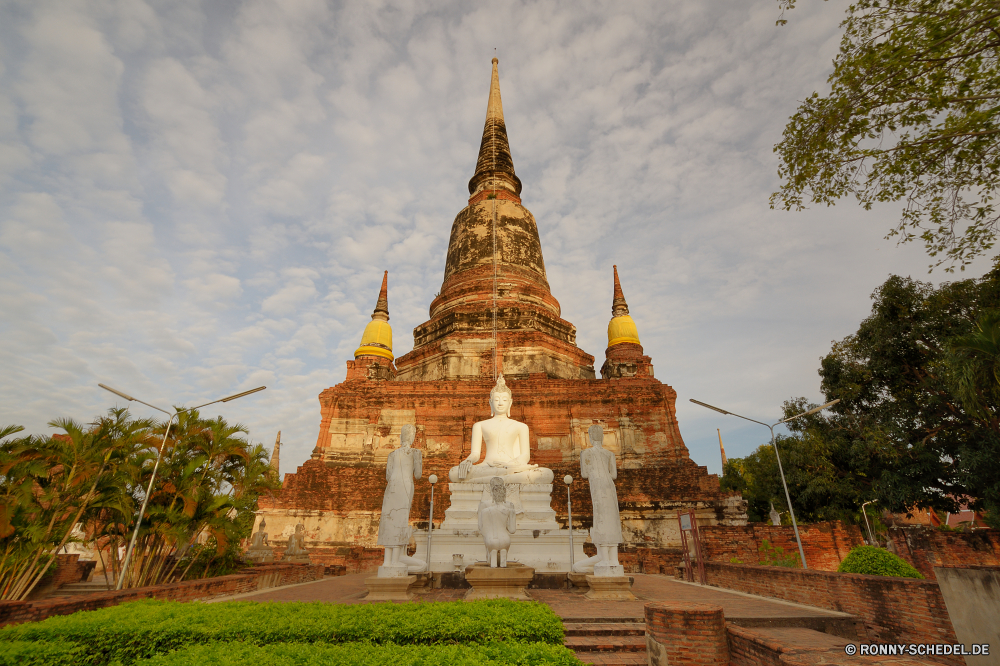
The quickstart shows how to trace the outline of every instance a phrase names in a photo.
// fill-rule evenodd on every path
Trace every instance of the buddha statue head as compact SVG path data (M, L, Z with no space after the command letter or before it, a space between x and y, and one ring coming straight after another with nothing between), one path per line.
M415 438L416 431L414 424L406 424L401 427L400 444L402 448L410 448Z
M501 505L506 502L506 486L503 480L499 477L492 477L489 483L489 487L493 502Z
M502 414L508 415L512 402L512 393L510 389L506 384L502 374L498 376L495 387L490 392L490 403L492 415Z

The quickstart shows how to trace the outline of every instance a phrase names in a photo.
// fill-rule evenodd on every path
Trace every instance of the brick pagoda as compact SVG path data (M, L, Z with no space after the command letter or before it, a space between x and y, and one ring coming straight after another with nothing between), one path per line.
M522 183L515 173L503 116L497 66L494 58L486 121L468 204L453 221L442 287L430 305L429 320L415 328L413 351L394 359L389 321L387 275L354 359L348 361L345 381L319 394L321 420L317 443L309 460L285 477L280 494L260 501L261 514L274 537L291 534L297 522L305 523L312 561L336 563L343 559L344 547L374 548L384 487L386 458L399 444L401 426L413 422L418 430L414 446L424 450L424 476L417 484L410 518L415 527L427 528L429 474L436 474L434 521L438 527L448 506L448 470L469 454L471 425L490 416L488 397L498 371L503 373L514 395L511 417L530 426L531 461L555 471L552 507L564 527L567 516L563 475L579 476L579 457L592 423L605 429L604 446L617 454L620 469L617 483L626 552L631 548L670 548L680 546L676 509L695 509L701 524L744 524L740 498L721 493L718 478L693 462L680 434L675 412L676 391L654 378L651 358L645 356L615 268L609 339L600 379L595 378L594 358L576 345L576 326L561 318L560 305L549 289L536 221L520 200ZM574 527L589 528L591 507L587 482L575 481L572 486Z

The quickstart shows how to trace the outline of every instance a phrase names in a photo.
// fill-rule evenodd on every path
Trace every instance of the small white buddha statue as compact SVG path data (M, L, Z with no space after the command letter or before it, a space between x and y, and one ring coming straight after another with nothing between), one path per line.
M506 499L506 485L500 477L492 477L489 483L490 494L488 499L480 502L478 513L478 527L483 538L487 554L487 560L492 568L507 567L507 555L511 541L510 535L516 532L516 511L513 504Z

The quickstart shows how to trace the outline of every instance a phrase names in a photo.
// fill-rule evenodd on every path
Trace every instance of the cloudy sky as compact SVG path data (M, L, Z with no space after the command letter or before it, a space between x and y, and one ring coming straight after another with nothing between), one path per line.
M315 445L319 422L318 392L341 381L376 298L383 269L389 269L389 301L397 356L406 352L441 282L451 220L465 206L485 115L492 56L499 56L504 110L523 200L538 220L549 280L583 348L602 362L612 296L611 265L618 264L625 293L657 377L677 389L680 428L696 462L720 471L716 427L721 429L729 455L744 455L765 440L766 430L693 406L692 397L762 420L777 420L781 402L796 395L819 401L818 359L870 311L870 294L891 272L939 282L920 246L899 247L882 238L898 216L898 205L865 212L852 202L799 214L768 210L768 196L778 185L773 147L800 99L826 86L846 0L803 0L781 29L775 0L657 0L653 2L324 2L320 0L46 2L3 0L0 14L0 424L16 423L43 434L56 416L88 420L116 403L99 381L161 406L195 404L264 384L268 391L208 410L249 426L253 438L268 444L283 430L282 472L294 471ZM978 278L988 267L982 260L965 275Z

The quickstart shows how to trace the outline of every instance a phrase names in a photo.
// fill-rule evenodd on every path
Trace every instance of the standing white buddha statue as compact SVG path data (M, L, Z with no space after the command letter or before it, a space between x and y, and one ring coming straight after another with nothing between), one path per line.
M390 453L387 460L386 473L387 481L379 524L377 544L385 547L384 562L377 573L379 577L405 576L409 572L422 571L426 566L425 562L406 555L405 550L411 535L409 517L414 491L414 480L422 476L422 452L411 447L415 437L415 426L406 423L401 430L400 447Z
M453 482L484 482L487 478L500 477L506 484L551 484L554 475L552 470L530 463L529 430L527 425L513 420L509 415L513 400L511 392L501 374L490 394L491 419L474 423L472 430L470 455L449 471L449 479ZM480 461L485 443L485 458Z
M603 448L603 428L599 425L591 425L588 431L591 447L582 451L580 459L581 469L581 476L589 481L593 512L593 526L591 530L592 541L597 549L597 555L576 563L573 568L576 572L588 572L592 570L595 576L623 576L625 571L618 561L618 548L623 540L616 488L614 482L617 477L617 465L614 453Z

